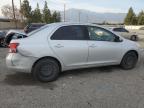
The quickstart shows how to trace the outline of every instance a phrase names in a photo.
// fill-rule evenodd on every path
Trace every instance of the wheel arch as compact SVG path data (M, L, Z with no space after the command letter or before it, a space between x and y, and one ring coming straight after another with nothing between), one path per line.
M40 60L45 59L50 59L55 60L58 64L61 72L62 70L62 65L60 61L56 58L51 56L44 56L46 57L42 57L37 60L36 60L32 66L32 71L34 67Z
M130 50L128 51L123 55L122 60L126 54L130 52L134 52L136 55L138 60L139 56L138 51L134 50Z

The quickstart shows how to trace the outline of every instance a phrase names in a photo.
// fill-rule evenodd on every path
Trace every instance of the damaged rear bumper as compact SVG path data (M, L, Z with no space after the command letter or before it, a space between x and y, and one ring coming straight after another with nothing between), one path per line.
M36 57L30 57L24 56L18 53L9 53L6 58L6 64L9 70L20 72L29 72L30 73L32 69L33 64L34 64L37 59Z

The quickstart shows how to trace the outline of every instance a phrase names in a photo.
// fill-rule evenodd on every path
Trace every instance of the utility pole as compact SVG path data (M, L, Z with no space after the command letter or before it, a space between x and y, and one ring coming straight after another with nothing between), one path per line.
M87 17L87 24L89 22L89 18L88 13L86 17Z
M13 0L12 1L13 14L15 24L16 30L17 28L17 23L15 15L14 2Z
M23 21L23 14L22 16L23 11L21 14L21 21ZM22 4L21 0L20 1L20 10L22 5Z
M66 9L65 11L66 7L66 4L64 2L64 23L66 20Z
M21 2L22 4L21 0L20 1L20 9L21 7Z

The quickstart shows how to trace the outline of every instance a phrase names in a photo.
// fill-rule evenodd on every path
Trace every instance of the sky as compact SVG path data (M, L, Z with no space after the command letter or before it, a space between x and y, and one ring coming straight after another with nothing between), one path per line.
M56 10L63 11L64 4L66 4L66 9L74 8L79 9L83 9L95 12L104 13L108 12L111 13L127 13L128 9L131 7L133 7L134 11L137 13L142 10L144 10L144 0L46 0L49 3L48 4L49 8L53 10ZM34 7L35 9L37 3L39 3L41 9L43 8L44 4L44 2L45 0L33 0L29 0L30 4L34 10ZM0 2L0 8L4 5L8 4L11 5L11 0L0 0L1 4ZM18 7L20 7L20 0L15 0L14 1L15 5ZM0 10L0 16L2 15ZM22 1L24 0L21 0Z

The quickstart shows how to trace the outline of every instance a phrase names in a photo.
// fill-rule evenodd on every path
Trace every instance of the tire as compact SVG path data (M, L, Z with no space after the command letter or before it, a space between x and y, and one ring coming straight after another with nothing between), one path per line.
M32 74L34 78L35 79L41 82L50 82L56 80L58 77L60 72L60 68L57 62L58 61L52 60L54 59L44 58L46 59L42 59L36 63L32 70Z
M1 46L5 48L9 48L8 47L5 43L1 43Z
M8 47L5 43L3 38L0 43L0 46L5 48Z
M133 41L138 41L138 36L136 35L132 35L130 39Z
M130 51L132 52L127 52L129 53L125 54L122 60L120 65L123 69L127 70L132 69L136 66L138 59L137 55L134 51Z
M2 48L2 41L4 40L0 39L0 45Z

